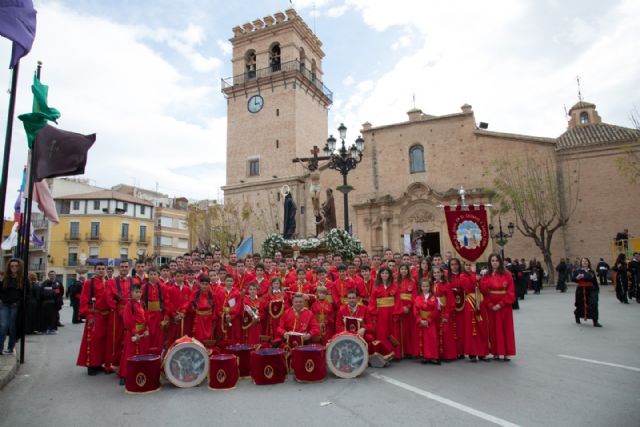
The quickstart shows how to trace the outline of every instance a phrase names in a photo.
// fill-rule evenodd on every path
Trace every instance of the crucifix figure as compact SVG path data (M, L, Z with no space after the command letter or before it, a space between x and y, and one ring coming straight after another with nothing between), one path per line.
M319 161L330 159L326 156L319 156L320 151L318 147L314 145L310 152L313 157L299 158L292 159L294 163L302 163L305 169L309 170L311 183L310 187L311 197L316 226L316 236L325 231L325 217L320 205L320 182Z

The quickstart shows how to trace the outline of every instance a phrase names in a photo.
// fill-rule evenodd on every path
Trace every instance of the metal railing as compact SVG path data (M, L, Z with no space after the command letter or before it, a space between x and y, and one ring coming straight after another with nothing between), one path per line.
M100 233L86 233L85 235L85 239L88 241L99 241L101 240L101 236Z
M80 263L78 259L73 260L71 259L63 259L63 265L67 267L76 267L80 265Z
M119 240L123 243L131 243L133 240L133 235L121 235Z
M46 265L43 263L29 263L29 271L34 272L39 271L43 271L46 269Z
M227 78L221 78L221 91L226 94L229 89L236 85L242 85L266 77L273 76L279 73L285 72L298 72L320 91L331 102L333 102L333 92L323 84L323 83L314 73L298 60L288 61L288 62L273 64L268 67L256 70L248 71L242 74Z
M149 236L145 235L146 236L139 236L138 243L144 243L149 244L150 240Z
M67 233L64 238L66 242L67 241L77 241L81 240L80 233Z

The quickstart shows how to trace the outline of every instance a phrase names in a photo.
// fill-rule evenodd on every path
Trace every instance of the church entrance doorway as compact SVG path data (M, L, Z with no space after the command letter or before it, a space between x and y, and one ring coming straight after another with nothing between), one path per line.
M440 232L426 232L422 237L422 250L424 256L432 256L436 253L441 253L440 240Z

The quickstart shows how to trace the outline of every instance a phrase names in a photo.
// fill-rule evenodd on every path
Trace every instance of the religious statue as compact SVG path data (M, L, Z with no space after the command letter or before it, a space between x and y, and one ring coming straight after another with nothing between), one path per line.
M327 189L326 192L327 199L317 211L314 204L314 211L316 222L316 236L320 235L323 231L327 232L337 227L335 204L332 189Z
M296 217L297 207L293 199L289 189L289 186L285 185L282 189L282 193L284 196L284 212L283 235L284 239L293 239L296 229Z

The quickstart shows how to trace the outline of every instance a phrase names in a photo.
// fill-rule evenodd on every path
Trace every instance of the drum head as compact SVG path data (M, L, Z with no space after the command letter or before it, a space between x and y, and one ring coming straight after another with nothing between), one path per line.
M164 362L164 370L166 378L175 386L183 388L194 387L200 384L208 374L209 368L209 357L204 346L195 340L194 342L185 342L175 345L170 349Z
M328 344L326 354L326 360L327 366L332 373L338 377L347 379L357 377L367 368L368 360L368 351L366 342L360 336L349 334L340 335L335 338Z

